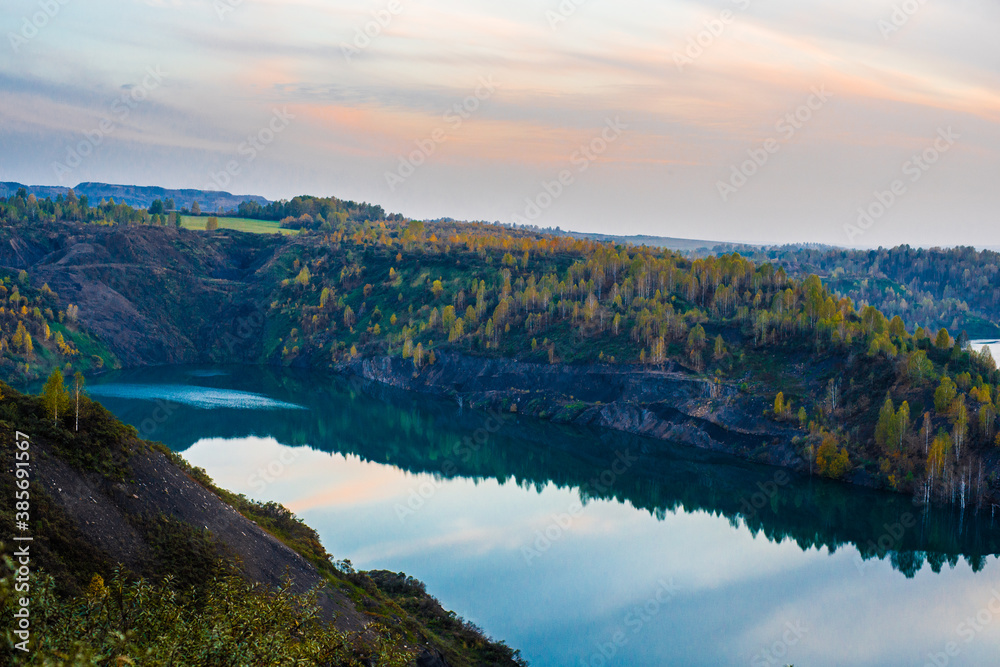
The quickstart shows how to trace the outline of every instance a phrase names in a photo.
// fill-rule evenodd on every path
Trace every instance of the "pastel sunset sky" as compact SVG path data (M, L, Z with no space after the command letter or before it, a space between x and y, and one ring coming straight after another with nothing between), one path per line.
M999 245L997 171L1000 164L1000 4L985 0L713 0L506 0L6 0L0 49L0 180L71 186L84 181L220 189L276 199L311 194L370 201L411 217L518 221L585 231L758 242L820 242L844 245Z

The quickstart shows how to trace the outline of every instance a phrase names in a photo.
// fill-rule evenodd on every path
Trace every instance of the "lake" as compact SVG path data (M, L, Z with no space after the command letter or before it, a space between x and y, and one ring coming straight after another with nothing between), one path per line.
M994 665L1000 650L1000 521L989 507L965 512L915 507L909 498L850 487L660 441L465 409L453 401L401 393L377 384L285 370L239 367L174 367L110 373L91 381L90 394L149 439L163 442L209 473L221 486L257 499L281 501L317 530L329 552L361 569L389 569L417 576L444 605L516 648L536 667L556 665Z
M977 351L987 347L989 348L994 360L1000 361L1000 340L992 339L980 340L970 342L971 347Z

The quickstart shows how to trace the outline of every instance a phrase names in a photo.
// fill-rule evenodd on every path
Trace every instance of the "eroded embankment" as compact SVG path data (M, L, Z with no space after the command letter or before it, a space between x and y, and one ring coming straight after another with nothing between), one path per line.
M727 384L715 383L670 365L662 370L637 370L632 367L604 365L544 365L513 360L481 358L442 351L435 364L415 372L412 361L396 357L357 358L339 366L340 371L402 389L450 397L467 404L508 410L555 421L592 425L723 452L766 463L799 469L806 466L791 441L798 433L763 419L761 402Z

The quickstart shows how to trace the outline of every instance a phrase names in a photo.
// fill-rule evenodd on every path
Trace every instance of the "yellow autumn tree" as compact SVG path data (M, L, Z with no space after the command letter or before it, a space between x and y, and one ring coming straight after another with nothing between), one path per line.
M816 454L816 463L819 474L838 480L852 468L846 448L838 448L838 442L836 436L831 433L824 433L822 442Z

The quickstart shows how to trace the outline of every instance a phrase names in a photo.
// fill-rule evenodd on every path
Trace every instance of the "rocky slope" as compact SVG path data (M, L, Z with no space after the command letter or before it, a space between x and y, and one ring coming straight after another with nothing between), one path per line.
M724 451L771 464L799 468L806 466L790 444L797 432L756 416L762 414L763 404L732 386L703 379L671 364L666 370L645 370L609 365L544 365L505 359L492 359L442 352L434 365L415 373L412 362L396 357L359 358L340 365L338 370L402 389L447 396L471 405L486 406L561 421L598 426L717 451Z
M253 503L215 487L204 474L164 448L138 440L133 429L120 423L97 404L85 400L81 407L81 431L72 431L72 417L53 425L38 398L22 395L0 382L0 433L6 443L14 443L14 430L28 434L31 490L32 569L53 575L62 595L78 595L95 574L110 581L117 566L134 576L158 581L169 575L175 578L179 595L198 588L224 571L220 561L234 565L246 580L274 592L288 582L296 596L318 589L317 600L323 619L364 647L386 634L409 647L419 667L484 664L517 665L516 652L488 640L446 610L417 583L401 574L380 572L370 575L334 566L315 533L278 505ZM0 449L0 464L6 472L0 480L0 494L14 498L14 446ZM0 527L7 536L15 533L13 505L0 509Z
M49 284L65 302L79 306L81 324L104 341L125 367L196 362L214 359L252 362L260 359L261 321L249 335L240 327L261 309L267 293L261 279L282 240L264 235L219 234L209 237L171 228L141 227L125 228L67 223L29 230L0 229L0 266L28 270L35 282Z

